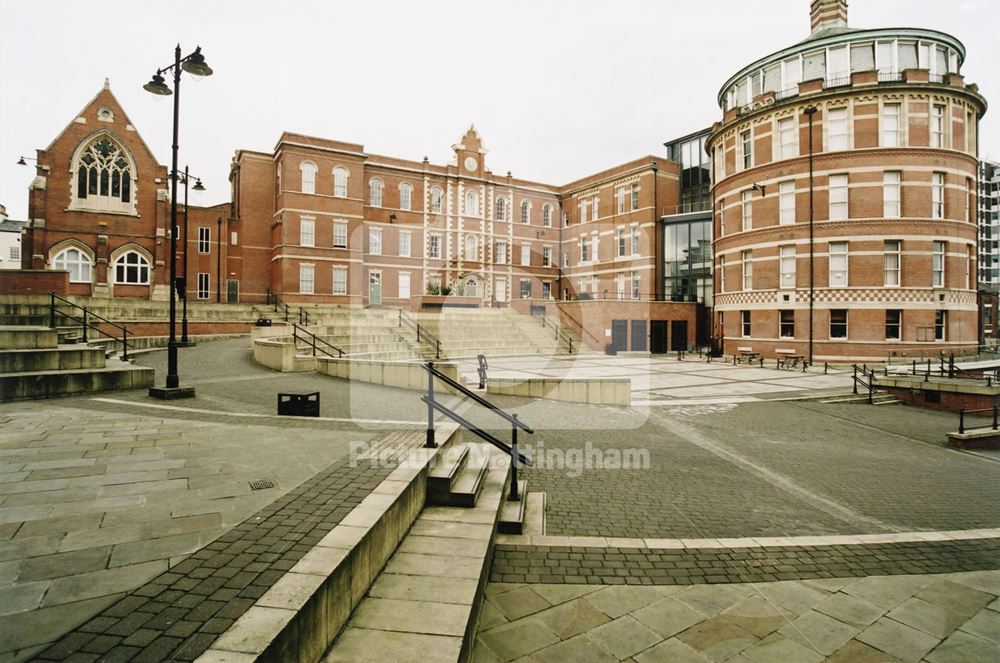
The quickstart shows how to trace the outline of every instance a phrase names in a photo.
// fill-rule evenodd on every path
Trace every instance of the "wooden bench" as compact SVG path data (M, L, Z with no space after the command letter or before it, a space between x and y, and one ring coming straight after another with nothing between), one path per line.
M805 355L797 354L795 350L787 349L777 349L775 352L777 356L777 360L776 364L777 368L794 369L801 365L805 370Z
M753 349L749 347L738 347L737 349L738 355L734 355L734 363L747 363L747 364L759 362L761 358L760 353L753 351Z

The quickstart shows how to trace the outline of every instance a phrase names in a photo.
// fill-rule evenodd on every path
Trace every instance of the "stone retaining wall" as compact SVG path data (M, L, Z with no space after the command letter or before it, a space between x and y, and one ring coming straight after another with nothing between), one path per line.
M487 393L593 404L631 406L631 379L585 379L531 378L527 379L517 378L489 378L487 385Z

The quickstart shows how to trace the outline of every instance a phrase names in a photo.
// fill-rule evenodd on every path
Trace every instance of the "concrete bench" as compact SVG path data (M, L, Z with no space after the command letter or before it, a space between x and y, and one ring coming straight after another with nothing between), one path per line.
M776 349L775 352L777 356L776 364L777 368L794 369L801 365L805 370L805 356L797 353L794 349Z
M761 354L752 350L752 348L746 347L738 347L737 349L738 355L734 355L734 364L745 363L749 364L761 361Z
M963 433L953 432L947 434L949 446L960 448L987 449L996 449L1000 448L1000 431L989 428L983 428L979 429L967 430Z

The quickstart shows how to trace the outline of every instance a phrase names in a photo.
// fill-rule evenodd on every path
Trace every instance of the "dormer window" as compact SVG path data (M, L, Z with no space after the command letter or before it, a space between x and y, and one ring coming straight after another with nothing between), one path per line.
M71 208L130 213L135 214L135 208L133 190L134 170L130 156L115 140L105 134L94 139L80 151L73 164L75 171L75 190Z

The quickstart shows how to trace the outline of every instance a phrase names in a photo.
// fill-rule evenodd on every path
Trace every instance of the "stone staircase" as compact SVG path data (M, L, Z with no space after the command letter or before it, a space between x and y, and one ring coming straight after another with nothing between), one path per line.
M540 319L533 319L509 309L461 309L447 310L437 313L421 313L416 316L419 323L440 339L442 346L442 356L451 359L470 357L483 354L489 357L543 354L541 355L565 354L569 350L564 342L556 338L553 330L541 326Z
M821 399L820 402L824 404L868 404L868 396L865 394L849 394L849 395L830 397ZM895 396L887 392L875 390L872 400L872 405L894 405L901 404L901 401Z
M531 511L522 506L509 507L506 498L510 479L510 457L486 443L463 441L461 429L447 423L437 427L437 438L445 441L436 449L423 448L423 431L390 433L372 446L370 460L405 459L385 480L279 580L198 659L201 663L224 661L383 661L405 660L448 663L469 660L478 624L478 615L491 566L494 541L506 514Z
M103 391L152 387L154 375L153 369L137 367L113 357L107 358L105 347L74 342L77 332L34 325L0 325L0 401L28 400Z

